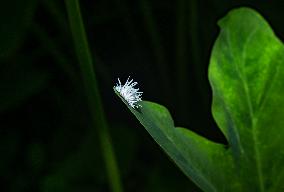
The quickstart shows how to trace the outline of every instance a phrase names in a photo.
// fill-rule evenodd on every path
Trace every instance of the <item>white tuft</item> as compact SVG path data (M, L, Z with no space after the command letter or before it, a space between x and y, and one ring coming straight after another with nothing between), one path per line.
M141 97L143 92L139 92L139 88L133 88L138 84L137 82L133 82L133 79L129 80L130 77L129 76L125 84L123 85L122 85L120 80L118 77L118 82L114 88L125 100L132 108L137 108L142 106L137 103L140 101L142 101L142 99Z

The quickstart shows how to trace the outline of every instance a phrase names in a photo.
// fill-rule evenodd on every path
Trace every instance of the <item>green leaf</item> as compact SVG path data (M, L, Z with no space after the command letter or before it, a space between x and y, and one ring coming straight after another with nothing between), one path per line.
M282 43L275 35L265 20L254 10L247 8L240 8L232 11L219 22L221 31L214 45L210 61L209 78L213 91L213 98L212 111L215 120L228 141L228 146L215 143L184 128L176 128L170 114L166 108L157 104L145 101L140 102L141 107L137 109L130 107L124 99L115 91L153 138L174 161L183 172L205 191L267 191L272 192L284 190L282 182L284 178L284 150L283 146L284 126L284 98L284 48Z
M226 137L229 143L231 148L237 175L245 191L283 191L284 169L283 170L284 156L283 140L284 132L284 97L284 48L282 43L275 35L269 25L258 13L251 9L247 8L241 8L232 11L224 18L219 23L221 28L221 32L215 43L210 61L209 76L210 82L213 89L213 115L218 125Z
M116 93L128 107L154 139L187 176L191 178L196 184L206 191L218 191L224 187L223 182L227 174L232 174L230 166L231 158L226 155L227 151L223 145L214 143L184 128L175 128L170 114L166 108L158 104L146 101L143 101L139 103L142 107L135 109L129 106L126 102L115 89ZM233 189L236 186L232 186Z

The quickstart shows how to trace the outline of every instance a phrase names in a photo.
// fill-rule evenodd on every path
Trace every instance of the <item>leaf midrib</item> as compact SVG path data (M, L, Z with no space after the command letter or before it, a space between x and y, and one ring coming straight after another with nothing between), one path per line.
M251 33L246 40L244 44L244 47L242 51L242 56L240 60L241 61L237 60L234 65L237 72L243 85L245 96L249 111L249 113L251 120L252 137L253 143L253 149L255 153L255 159L257 170L258 179L260 187L260 192L264 192L264 188L263 175L261 167L262 167L260 158L260 154L258 149L256 145L258 143L258 139L256 133L256 126L257 117L255 117L252 105L251 97L248 86L246 77L241 70L239 66L241 63L244 67L245 62L247 45L251 40L254 34L260 29L260 25L258 25ZM233 58L237 58L239 57L234 57L231 46L231 42L228 40L228 45ZM230 31L226 30L227 35L228 39L231 39L230 36Z

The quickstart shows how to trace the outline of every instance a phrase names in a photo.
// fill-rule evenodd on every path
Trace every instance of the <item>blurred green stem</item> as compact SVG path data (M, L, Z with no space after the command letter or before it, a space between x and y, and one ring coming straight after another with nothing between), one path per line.
M109 182L111 186L113 192L123 192L118 167L116 162L115 157L107 124L105 117L96 79L96 77L92 63L92 60L82 19L78 0L65 0L65 4L67 9L69 21L76 50L76 53L79 61L81 73L86 92L87 97L93 124L98 130L99 139L100 139L101 148L106 166Z

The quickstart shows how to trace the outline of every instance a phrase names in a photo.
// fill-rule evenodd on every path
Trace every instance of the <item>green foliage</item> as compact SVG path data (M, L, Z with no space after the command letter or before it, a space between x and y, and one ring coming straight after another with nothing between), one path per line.
M142 107L138 109L134 109L127 105L131 111L154 139L175 162L181 170L197 184L203 191L268 191L272 192L284 190L284 186L281 182L284 178L284 170L283 166L284 158L283 138L284 134L284 101L283 97L284 93L284 48L282 43L275 35L265 20L254 10L247 8L241 8L232 11L218 23L222 29L215 43L210 60L209 77L213 92L213 100L212 111L215 120L228 141L228 146L215 143L184 128L176 128L169 112L165 107L151 102L144 101L140 103ZM121 98L126 104L125 100Z
M281 187L284 176L283 163L284 157L283 143L284 129L283 113L284 115L284 83L283 79L284 75L284 48L282 43L275 35L265 20L256 12L246 8L233 11L226 17L219 22L221 28L221 32L215 44L211 58L209 73L210 80L213 90L213 114L217 123L229 142L236 171L242 187L248 191L281 191Z

